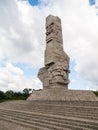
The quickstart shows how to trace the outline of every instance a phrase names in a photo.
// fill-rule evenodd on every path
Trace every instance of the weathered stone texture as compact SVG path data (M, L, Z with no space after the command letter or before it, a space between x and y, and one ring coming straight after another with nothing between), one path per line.
M38 91L34 91L33 95L32 93L31 96L27 99L30 100L39 100L44 101L42 100L57 101L98 101L98 97L96 97L94 93L91 91L76 90L67 90L63 88L62 89L60 88L53 88L51 89L46 89Z
M69 81L68 77L69 71L69 59L68 55L64 52L63 47L62 30L61 26L61 22L60 18L50 15L46 18L46 42L45 59L45 67L40 69L38 75L39 79L42 81L43 85L43 87L44 89L49 88L57 88L66 87L64 88L68 89L68 85Z

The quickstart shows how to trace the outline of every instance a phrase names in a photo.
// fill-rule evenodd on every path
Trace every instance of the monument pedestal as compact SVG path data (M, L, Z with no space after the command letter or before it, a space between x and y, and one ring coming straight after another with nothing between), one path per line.
M43 100L52 101L98 101L98 99L92 91L77 90L67 90L64 88L52 88L50 89L46 89L38 91L34 91L27 100L38 100L45 101Z

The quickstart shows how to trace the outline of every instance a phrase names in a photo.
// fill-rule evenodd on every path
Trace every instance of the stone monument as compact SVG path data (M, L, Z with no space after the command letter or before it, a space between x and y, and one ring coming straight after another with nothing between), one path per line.
M42 100L57 101L94 101L98 100L94 93L90 91L76 90L68 90L69 78L68 79L69 69L69 60L70 60L67 54L64 52L63 47L62 29L61 25L61 21L59 17L50 15L46 18L46 42L45 59L45 67L44 67L39 70L38 77L41 81L43 85L43 90L38 91L34 91L27 100L37 100L44 101Z
M46 42L45 59L45 67L41 68L39 71L38 76L41 81L42 81L43 85L43 89L52 88L60 88L65 87L63 88L68 89L68 84L69 82L68 75L70 71L69 70L69 59L68 55L64 52L63 48L63 44L62 33L61 21L59 17L54 17L56 16L49 15L46 19Z

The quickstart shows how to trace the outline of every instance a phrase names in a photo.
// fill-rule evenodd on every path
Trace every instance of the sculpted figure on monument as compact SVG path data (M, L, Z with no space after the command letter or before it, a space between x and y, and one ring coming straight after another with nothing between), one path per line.
M50 76L49 83L50 84L52 85L55 81L56 82L61 83L65 85L66 84L67 85L69 83L68 76L69 71L68 66L63 66L62 63L57 62L57 63L52 65L48 70Z
M61 22L60 18L59 18L55 16L49 15L46 19L46 42L45 59L45 67L41 68L39 71L38 76L41 81L42 81L43 85L43 87L44 89L49 88L55 88L66 87L64 88L68 89L68 84L69 82L68 75L70 71L69 70L69 59L68 55L64 52L63 47L63 42L62 33Z

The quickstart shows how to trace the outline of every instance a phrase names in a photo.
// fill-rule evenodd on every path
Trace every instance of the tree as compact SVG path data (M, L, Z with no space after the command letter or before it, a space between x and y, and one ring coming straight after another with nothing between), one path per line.
M5 99L5 95L3 91L0 91L0 100L4 100Z
M12 90L7 90L9 91L6 91L5 95L7 99L13 99L14 93Z
M28 88L30 89L26 88L23 90L23 93L28 95L32 89Z
M23 90L23 94L25 98L28 98L32 89L28 88L30 89L26 88Z

